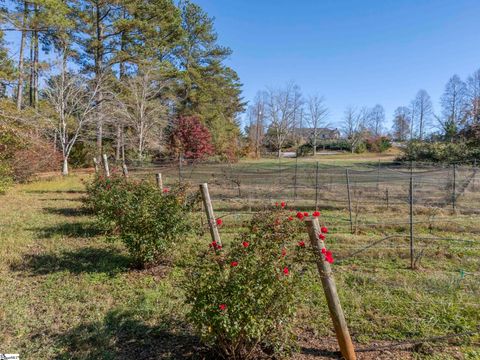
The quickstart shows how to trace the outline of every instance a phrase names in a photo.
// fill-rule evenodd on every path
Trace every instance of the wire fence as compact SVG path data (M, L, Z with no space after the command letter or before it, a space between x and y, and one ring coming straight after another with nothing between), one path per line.
M480 183L476 165L469 166L456 164L438 165L415 163L390 163L337 165L291 160L283 160L278 162L227 164L169 164L145 167L128 167L132 177L154 180L156 173L161 173L165 187L181 182L198 189L198 184L207 182L217 215L225 218L225 228L221 231L234 233L255 212L285 200L293 211L327 210L321 217L335 235L329 238L328 245L337 258L335 272L347 279L355 278L359 283L354 286L372 286L380 292L410 296L412 309L420 307L425 310L432 306L447 308L462 313L478 314L480 291L478 255L480 251ZM453 337L478 335L480 329L465 326L465 331L445 334L433 332L430 341L441 341ZM391 348L426 341L423 339L393 342L384 348ZM412 279L408 269L421 269ZM396 277L390 272L393 268L404 276ZM426 323L430 321L427 316L417 321ZM412 294L407 289L415 289Z

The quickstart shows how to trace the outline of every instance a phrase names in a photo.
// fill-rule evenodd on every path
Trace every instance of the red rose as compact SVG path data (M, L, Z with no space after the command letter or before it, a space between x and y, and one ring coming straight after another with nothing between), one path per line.
M308 212L304 212L303 214L306 218L307 216L308 218L309 214Z
M322 228L321 226L321 232L324 233L328 233L328 231L327 227L323 226Z
M319 211L314 211L312 215L314 217L319 217L321 215Z
M231 267L235 267L238 266L238 262L237 261L233 261L232 263L231 261Z
M285 276L288 276L289 275L289 271L288 267L284 267L283 272Z
M301 212L297 212L296 217L301 220L305 217L304 216Z
M305 247L305 242L303 241L299 241L298 244L299 247Z
M169 188L164 188L163 191L163 193L168 193L169 192Z
M333 263L334 261L333 256L331 252L332 251L326 251L325 256L325 260L330 263Z
M226 304L220 304L219 307L220 310L222 311L226 310L227 306Z
M281 202L281 204L280 204L282 208L285 208L286 206L286 202Z
M324 238L326 238L324 234L319 234L318 236L321 241L322 239L322 241L326 239Z
M321 250L322 254L326 254L327 251L326 248L322 248Z
M245 241L243 241L242 244L244 248L247 248L249 246L249 242Z
M292 221L293 219L292 215L291 217L290 215L288 218L289 221Z
M223 222L224 221L220 218L216 219L216 222L217 226L222 226Z
M275 206L278 207L279 205L278 201L277 203L276 201Z

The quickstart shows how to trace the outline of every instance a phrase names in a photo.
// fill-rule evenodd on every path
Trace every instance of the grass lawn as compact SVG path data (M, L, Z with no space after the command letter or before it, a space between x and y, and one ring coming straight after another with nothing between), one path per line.
M0 352L19 353L21 359L177 359L202 356L198 340L184 319L185 309L180 286L188 259L202 246L209 244L208 235L192 237L172 250L173 264L143 271L131 269L128 255L120 244L107 242L95 227L93 218L82 211L81 204L84 188L79 175L66 178L56 178L17 186L0 200ZM449 221L418 225L416 232L421 235L441 235L455 240L418 242L424 252L419 270L408 270L408 240L404 238L390 240L352 257L347 255L387 233L407 231L405 226L360 229L356 236L348 235L344 220L347 215L343 208L324 211L324 217L332 232L329 245L338 261L333 268L342 303L352 335L359 348L388 344L392 341L423 338L476 331L480 323L480 224L475 216L458 216L454 226ZM313 264L305 264L304 293L298 298L299 314L296 325L301 347L298 359L336 359L334 336L322 290ZM399 352L395 349L360 354L359 359L480 359L480 339L477 335L452 338L438 342L431 342ZM222 235L225 243L230 242L245 216L226 216ZM370 221L397 217L396 209L367 215Z

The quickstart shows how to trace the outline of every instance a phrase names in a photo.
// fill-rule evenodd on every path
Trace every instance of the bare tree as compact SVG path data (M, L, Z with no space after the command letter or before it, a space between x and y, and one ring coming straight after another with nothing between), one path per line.
M133 141L135 145L135 150L140 161L144 158L147 143L153 139L160 139L162 130L167 124L167 107L165 103L161 101L160 95L170 82L159 77L153 68L140 69L137 75L131 78L124 80L122 95L118 96L114 104L116 107L116 112L126 127L133 131Z
M480 124L480 69L477 69L472 75L468 77L466 84L467 102L467 111L470 124Z
M266 114L269 124L269 134L274 145L278 153L278 157L281 157L282 148L286 140L293 130L295 125L296 115L301 107L302 103L302 96L299 87L293 83L289 83L285 88L274 89L270 89L267 91Z
M366 128L366 122L368 114L368 110L365 108L358 110L353 106L349 106L345 111L343 122L342 130L351 148L351 152L353 153L358 145L364 137Z
M266 94L263 92L258 92L255 98L253 105L249 106L248 112L249 120L248 136L249 136L250 143L254 145L255 151L255 157L260 159L260 150L263 140L265 133L265 125L264 123L266 103Z
M441 98L442 112L442 116L438 118L439 124L447 140L453 140L458 131L460 126L466 121L467 108L466 95L466 84L460 79L458 75L455 75L451 77L446 85L444 92Z
M415 99L411 102L411 127L410 125L411 138L418 137L419 140L423 140L425 133L427 127L429 126L433 112L433 107L431 99L429 95L425 90L422 89L417 92Z
M92 120L92 115L96 107L97 102L95 100L99 91L98 82L95 82L79 74L68 71L66 64L66 57L65 50L61 55L62 60L60 65L59 74L51 77L48 81L44 93L46 98L52 106L56 123L56 132L62 153L63 160L62 175L68 175L69 171L68 166L69 157L73 147L77 141L87 123Z
M325 104L325 100L324 97L320 97L316 95L309 97L307 104L308 108L307 120L312 129L312 144L314 157L316 155L318 134L318 131L322 125L326 125L324 123L328 115L328 109Z
M383 133L385 120L385 111L382 105L378 104L373 107L373 108L369 110L368 119L368 128L373 135L375 136L379 136Z
M409 138L411 127L411 111L408 107L402 106L396 109L394 113L393 126L393 135L396 140L401 141L405 141Z

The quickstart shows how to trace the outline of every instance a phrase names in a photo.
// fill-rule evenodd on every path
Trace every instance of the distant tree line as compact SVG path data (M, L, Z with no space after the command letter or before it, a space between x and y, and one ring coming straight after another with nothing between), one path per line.
M345 109L344 116L339 122L342 138L337 144L340 149L361 152L369 149L382 151L388 149L390 141L407 142L460 142L479 134L480 118L480 68L463 82L457 74L450 78L440 99L440 112L436 113L430 96L426 90L420 89L410 104L395 109L391 128L387 128L385 111L382 105L378 104L370 108L349 106ZM279 156L282 150L300 145L295 137L305 126L312 134L307 144L315 155L321 140L319 136L321 129L331 126L328 117L329 113L324 97L318 95L305 97L296 83L288 83L285 87L271 88L259 92L247 110L247 120L246 133L250 154L259 157L261 150L265 148L276 151ZM473 147L475 142L468 143Z
M63 163L63 173L67 175L70 161L76 165L91 164L92 157L107 153L119 161L130 159L144 161L160 155L179 155L178 149L171 148L179 142L168 139L180 118L191 117L208 130L211 143L208 152L226 156L236 156L238 152L239 125L236 117L245 109L241 96L241 84L235 71L225 64L225 59L231 54L231 50L218 44L213 21L199 6L187 0L176 2L172 0L73 0L7 0L1 4L0 13L0 116L2 128L9 128L13 134L27 133L38 142L52 144L48 148L59 153ZM13 44L6 44L4 36L7 31L16 33L19 40Z

